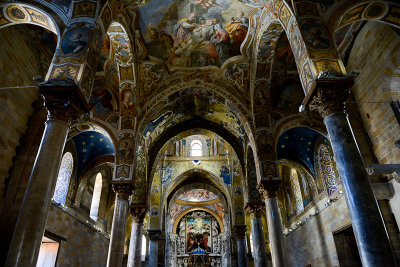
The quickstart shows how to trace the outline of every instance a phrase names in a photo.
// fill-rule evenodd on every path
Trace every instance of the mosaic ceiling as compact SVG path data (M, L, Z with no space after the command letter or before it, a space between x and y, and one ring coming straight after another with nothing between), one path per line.
M74 142L76 151L77 159L77 177L80 177L87 166L94 160L101 156L106 155L111 155L115 154L115 149L113 144L110 138L99 132L91 131L85 131L87 132L82 132L74 136L71 140Z
M314 160L314 156L315 146L318 140L321 139L325 140L327 143L327 139L322 135L316 131L309 128L303 127L295 127L285 132L279 137L277 147L277 153L278 159L287 159L296 161L305 165L315 174Z

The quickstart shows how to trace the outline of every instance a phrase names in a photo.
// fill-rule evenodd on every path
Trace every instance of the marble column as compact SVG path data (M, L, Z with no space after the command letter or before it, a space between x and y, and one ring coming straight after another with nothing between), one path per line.
M345 107L344 103L349 95L353 83L353 79L318 79L316 83L315 95L310 103L310 109L318 111L323 118L327 129L334 155L338 172L341 179L352 224L362 264L367 267L378 266L397 266L396 260L393 251L377 202L375 198L369 177L356 143L345 111Z
M266 180L262 179L258 186L259 191L263 194L265 200L268 229L271 255L273 267L282 267L286 266L286 262L285 249L284 245L282 224L278 205L278 201L276 197L277 190L278 190L282 181L274 179L272 180Z
M65 84L61 85L54 82L39 84L39 92L44 98L48 115L42 139L40 145L21 207L12 240L9 250L5 266L36 266L38 256L45 227L47 216L51 201L52 196L58 175L60 163L70 124L79 117L81 113L87 111L84 101L79 94L79 88L75 85Z
M263 267L267 266L267 257L263 230L261 218L262 214L262 210L263 208L262 203L256 202L251 202L246 205L246 212L250 213L251 223L251 227L253 244L254 266L257 267Z
M116 194L112 227L111 232L107 262L107 267L121 267L123 263L125 234L128 208L128 199L132 192L132 185L129 181L129 183L116 183L112 184L113 189Z
M143 221L145 217L146 213L146 207L141 205L139 206L135 205L130 207L129 208L132 218L132 223L130 241L128 258L128 262L127 267L141 267L141 255L143 228Z
M235 225L234 227L234 231L236 239L237 248L238 260L238 267L247 267L247 261L246 242L245 237L247 225Z
M158 253L159 241L161 237L162 232L158 229L150 229L146 232L148 232L150 241L150 252L148 264L147 266L150 267L157 267L158 265Z

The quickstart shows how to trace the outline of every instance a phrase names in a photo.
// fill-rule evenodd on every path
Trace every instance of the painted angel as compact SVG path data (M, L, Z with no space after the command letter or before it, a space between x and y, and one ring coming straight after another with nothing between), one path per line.
M202 6L204 9L208 9L212 7L218 7L222 8L222 6L216 3L216 0L194 0L195 3Z

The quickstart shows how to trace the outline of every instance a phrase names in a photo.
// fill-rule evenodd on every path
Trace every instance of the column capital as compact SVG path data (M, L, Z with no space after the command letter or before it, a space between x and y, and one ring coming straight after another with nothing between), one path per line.
M161 239L162 239L162 231L159 229L148 229L147 232L149 236L149 239L152 241L157 241Z
M262 216L262 212L264 208L263 207L263 203L261 202L248 202L245 206L245 208L248 213L250 213L250 217L253 219L254 218L261 218Z
M89 108L87 103L81 93L80 88L76 84L72 83L68 83L64 81L55 80L51 80L44 83L38 84L39 93L41 94L44 100L44 105L48 113L47 120L60 120L70 124L74 121L78 120L81 115L89 112Z
M124 183L113 183L112 186L113 191L116 193L116 198L119 199L123 199L128 200L129 196L132 194L133 186L131 182L126 182Z
M247 228L247 226L245 225L234 225L234 230L233 228L236 238L239 239L244 239L245 237L246 232Z
M257 187L257 188L264 197L264 199L271 198L276 198L276 194L279 189L281 185L281 180L273 179L275 180L268 180L262 179L264 180L261 180Z
M133 205L135 206L130 206L129 209L130 213L132 217L132 221L136 223L142 224L146 214L147 209L145 205Z
M316 111L324 118L331 114L336 113L345 113L345 102L349 96L351 87L354 85L354 78L344 78L342 79L319 79L315 80L315 87L313 91L314 95L308 105L311 111Z

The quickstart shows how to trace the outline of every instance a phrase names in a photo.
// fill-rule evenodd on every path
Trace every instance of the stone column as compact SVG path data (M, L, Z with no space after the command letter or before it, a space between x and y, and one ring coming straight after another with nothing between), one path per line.
M69 128L70 123L78 118L81 113L87 111L83 98L81 97L79 88L75 85L64 83L61 84L54 81L50 81L39 85L39 92L44 98L48 115L41 143L25 194L21 207L6 262L5 266L36 266L39 251L52 196L58 175L60 163Z
M281 182L280 180L262 180L258 186L259 191L263 194L265 200L268 228L270 247L272 262L273 267L282 267L286 266L285 260L286 260L284 244L283 235L282 224L278 205L278 201L276 197L277 190L279 189Z
M161 235L161 230L157 229L149 229L148 231L150 242L150 252L148 264L147 266L150 267L157 267L158 265L158 252L159 242Z
M324 119L333 151L338 171L341 179L352 224L360 256L363 266L369 267L376 266L397 266L396 261L388 235L376 200L373 191L370 180L352 133L344 107L344 103L349 95L350 89L353 85L353 79L320 79L315 81L316 85L315 90L316 94L310 103L310 110L317 110Z
M128 199L130 194L132 194L132 185L129 181L129 183L116 183L112 184L113 189L116 194L112 227L111 232L107 262L107 267L121 267L123 263L125 234L127 214L128 208Z
M247 267L247 261L246 244L245 235L247 226L245 225L235 225L234 227L234 231L236 239L237 248L238 260L238 266L241 267Z
M251 226L253 245L254 262L254 266L259 267L263 267L267 266L267 257L265 243L263 230L261 218L262 214L262 203L256 202L251 202L246 205L246 209L250 214L251 222Z
M132 223L130 241L128 258L128 262L127 267L141 267L141 255L142 239L143 221L145 217L146 213L146 207L141 205L136 205L129 208L132 218Z

